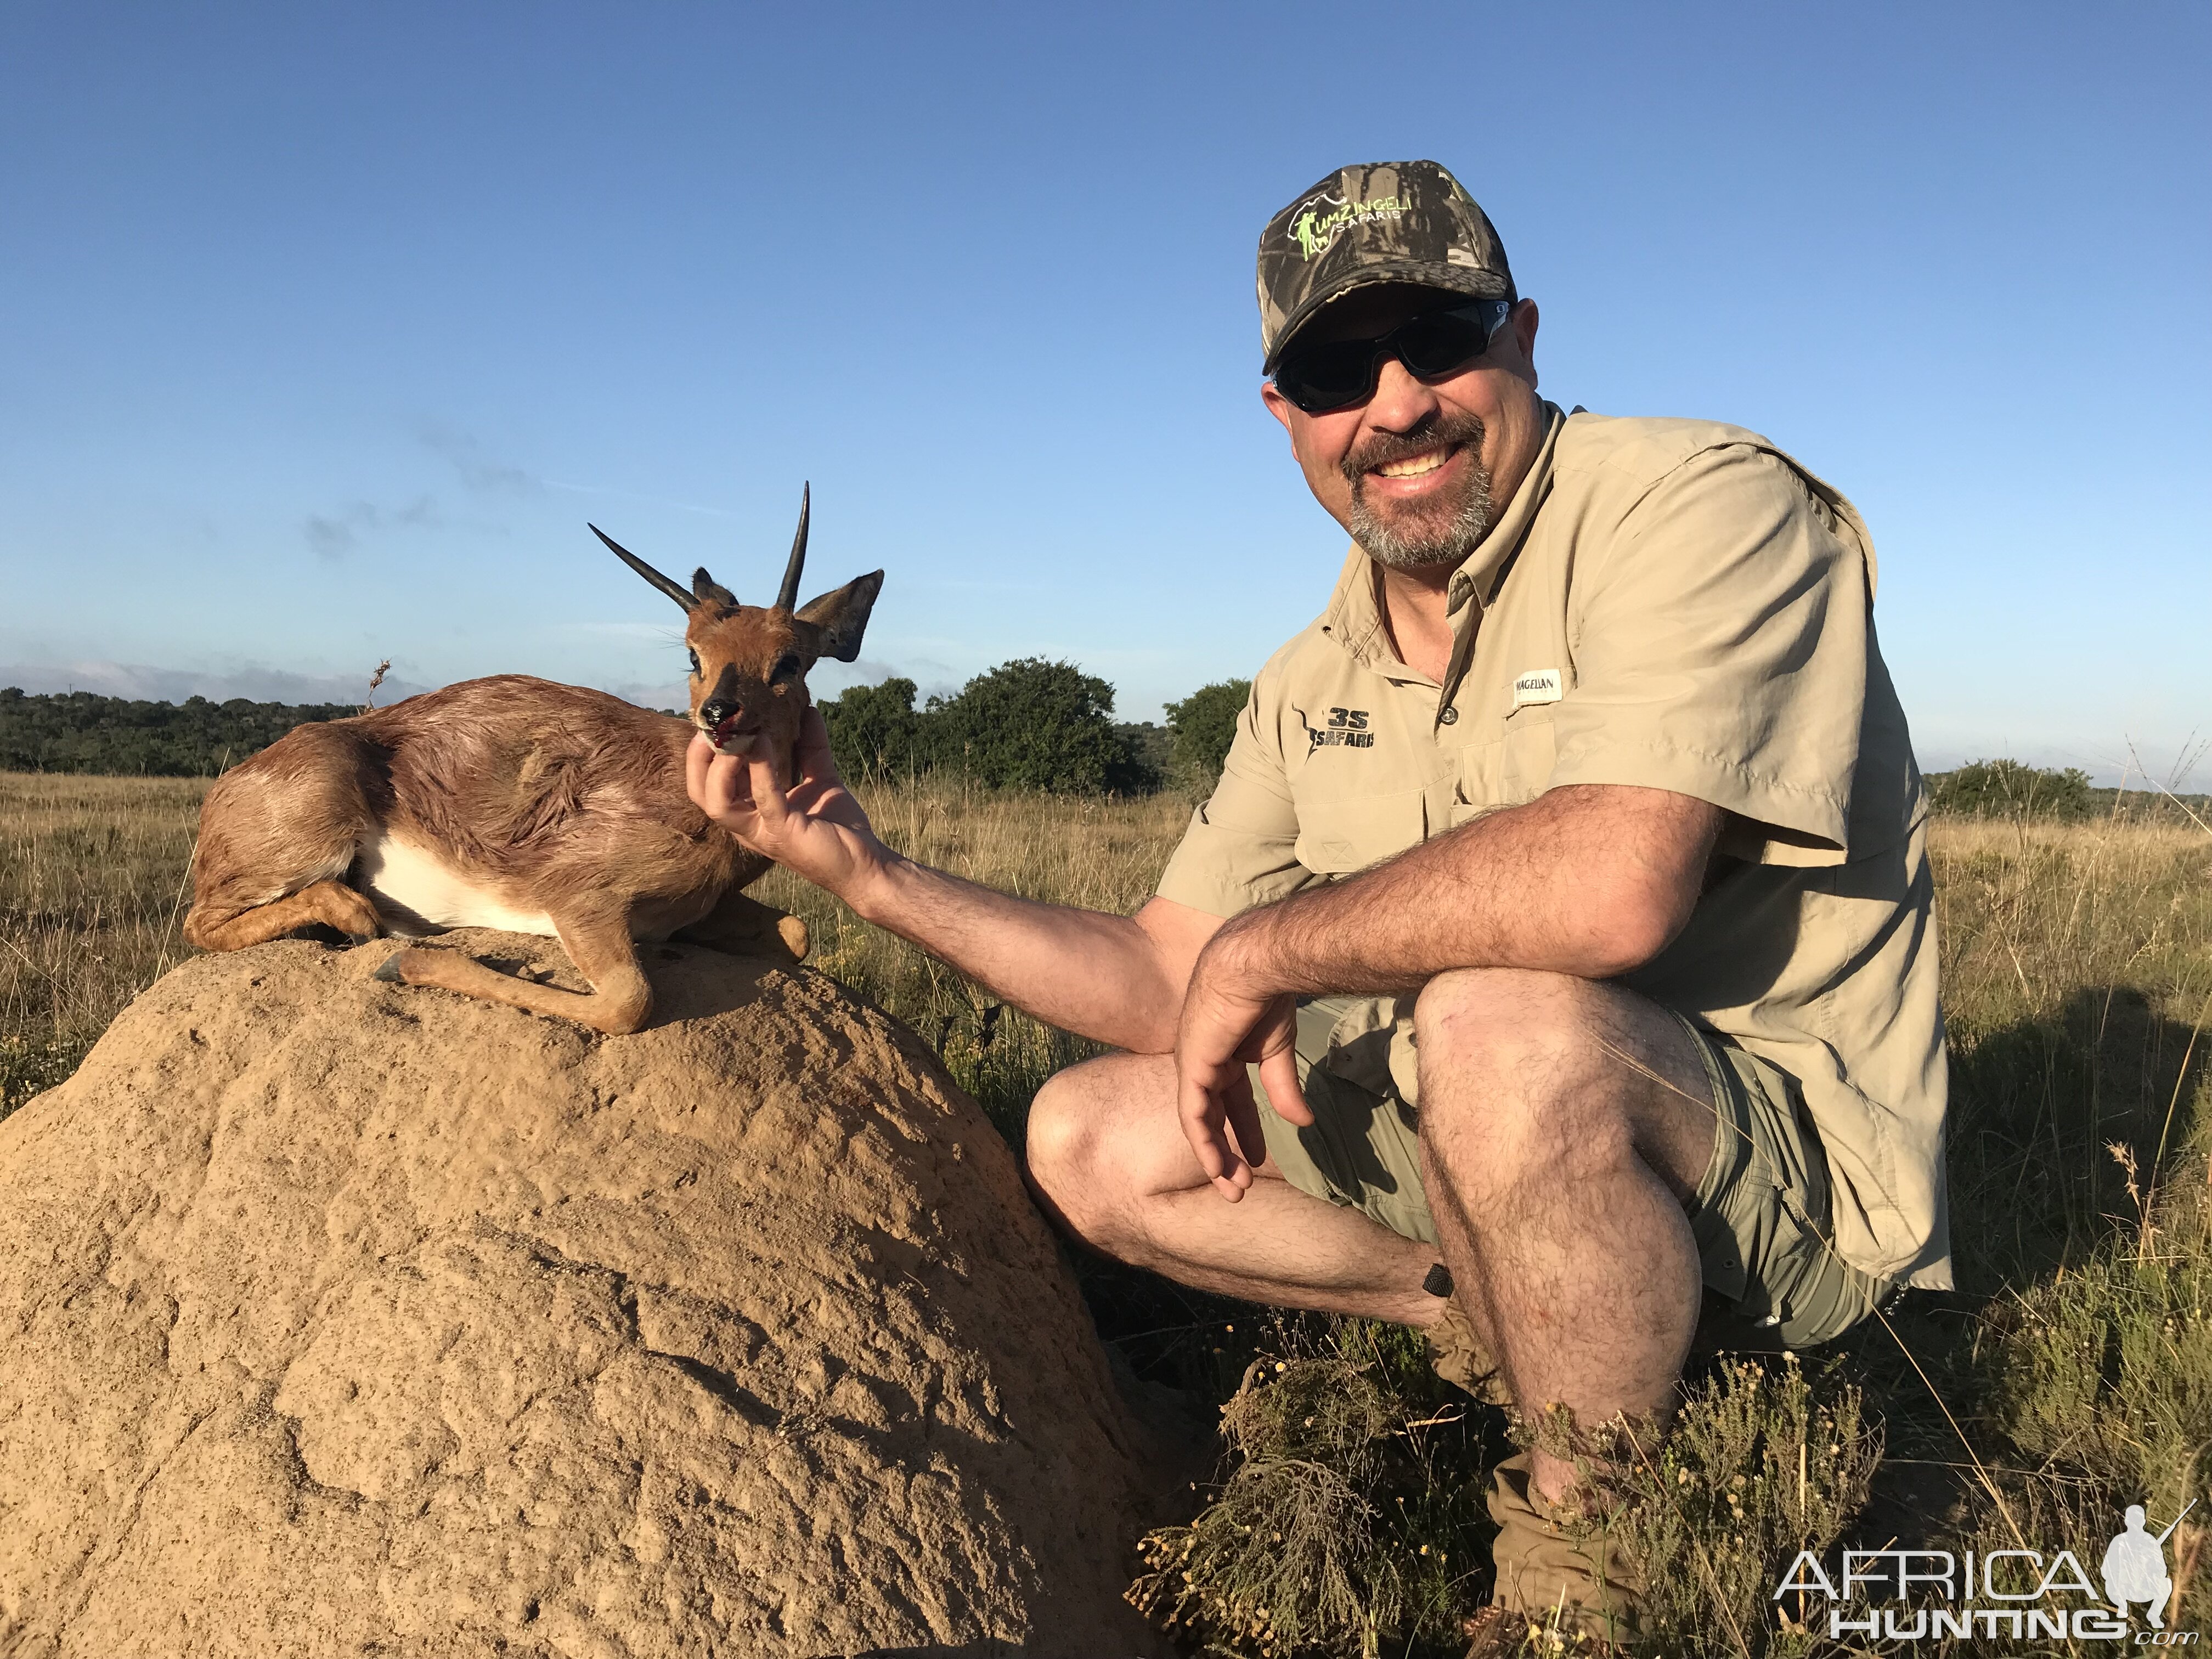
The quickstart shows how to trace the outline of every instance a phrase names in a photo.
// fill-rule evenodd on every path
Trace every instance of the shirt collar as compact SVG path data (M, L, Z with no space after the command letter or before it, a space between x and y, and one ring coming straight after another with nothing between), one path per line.
M1489 605L1508 565L1522 544L1551 486L1553 454L1565 417L1562 410L1546 400L1547 428L1540 447L1507 509L1455 570L1447 586L1447 612L1458 618L1454 631L1465 635L1468 622ZM1379 571L1373 560L1355 542L1351 548L1322 620L1322 626L1360 665L1395 679L1427 680L1399 660L1389 642L1379 599ZM1465 653L1455 649L1455 680ZM1462 616L1471 598L1478 602L1470 616Z

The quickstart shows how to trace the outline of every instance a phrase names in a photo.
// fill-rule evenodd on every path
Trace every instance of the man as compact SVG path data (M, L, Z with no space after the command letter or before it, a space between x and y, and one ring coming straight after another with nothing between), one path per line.
M1034 1103L1028 1153L1035 1186L1066 1225L1096 1247L1188 1284L1258 1301L1395 1320L1428 1331L1447 1376L1505 1390L1532 1416L1615 1437L1544 1441L1497 1472L1498 1607L1493 1637L1552 1609L1599 1636L1633 1624L1636 1587L1627 1570L1568 1523L1602 1505L1606 1448L1666 1416L1697 1328L1733 1346L1802 1346L1839 1336L1899 1285L1949 1283L1942 1145L1944 1085L1921 780L1871 627L1874 551L1850 502L1753 433L1710 422L1567 415L1537 393L1535 303L1520 298L1490 221L1439 165L1348 167L1275 216L1259 249L1266 399L1316 499L1355 538L1328 609L1260 671L1223 775L1145 908L1128 919L1020 901L922 867L885 849L833 775L817 716L799 784L694 744L692 794L745 840L1040 1018L1124 1051L1055 1076Z

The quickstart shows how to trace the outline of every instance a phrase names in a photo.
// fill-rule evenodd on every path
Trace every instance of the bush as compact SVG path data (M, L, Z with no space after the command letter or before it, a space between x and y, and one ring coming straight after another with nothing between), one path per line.
M1316 1652L1373 1656L1464 1644L1463 1624L1488 1589L1486 1471L1507 1449L1483 1431L1498 1422L1434 1376L1419 1335L1402 1328L1346 1319L1322 1335L1315 1324L1278 1316L1269 1352L1253 1363L1220 1419L1229 1453L1221 1479L1193 1522L1152 1530L1139 1545L1146 1571L1132 1584L1127 1598L1161 1626L1192 1639L1207 1654L1271 1659Z
M1054 793L1091 792L1140 793L1158 787L1159 779L1111 720L1114 696L1112 685L1065 662L1026 658L1006 663L975 678L954 698L931 698L924 718L929 727L929 745L938 766L993 787L1031 788Z
M835 763L841 775L853 781L910 777L928 769L932 760L922 717L914 707L917 687L910 678L890 678L876 685L854 687L821 706Z
M2088 774L2077 769L2056 769L2038 768L2011 759L1972 761L1952 771L1930 775L1927 780L1934 810L1968 816L2076 821L2091 815L2096 805Z
M1236 732L1237 722L1250 696L1251 682L1236 678L1205 686L1182 701L1165 707L1173 738L1174 767L1179 781L1208 789L1218 780Z

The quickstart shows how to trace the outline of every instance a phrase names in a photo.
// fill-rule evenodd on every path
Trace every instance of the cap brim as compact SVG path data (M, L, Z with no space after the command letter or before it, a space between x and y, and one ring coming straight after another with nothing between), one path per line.
M1510 283L1499 273L1434 262L1404 260L1358 265L1337 282L1310 296L1291 317L1263 361L1263 374L1272 374L1298 332L1329 304L1359 289L1382 284L1401 284L1430 288L1475 299L1505 299L1510 297Z

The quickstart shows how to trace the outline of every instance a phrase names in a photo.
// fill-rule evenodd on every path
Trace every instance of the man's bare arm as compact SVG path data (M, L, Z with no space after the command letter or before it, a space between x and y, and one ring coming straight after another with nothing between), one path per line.
M709 817L804 878L844 900L861 916L943 959L1010 1002L1051 1024L1133 1052L1166 1053L1174 1046L1181 1003L1194 961L1222 921L1200 911L1156 897L1132 918L1036 902L1007 895L908 860L884 846L836 774L819 712L810 710L799 749L800 779L791 784L766 760L720 757L700 738L687 756L687 784L692 799Z
M968 881L895 854L842 896L861 917L913 943L1045 1023L1133 1053L1165 1054L1173 1048L1185 985L1200 951L1223 923L1213 916L1156 896L1131 918L1024 899Z
M1698 899L1723 814L1708 803L1665 790L1619 786L1577 786L1553 790L1523 806L1492 813L1346 880L1250 911L1223 927L1205 952L1208 958L1231 957L1268 991L1304 994L1411 992L1443 971L1475 967L1523 967L1600 981L1627 972L1653 957L1681 930Z

